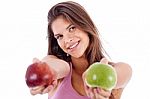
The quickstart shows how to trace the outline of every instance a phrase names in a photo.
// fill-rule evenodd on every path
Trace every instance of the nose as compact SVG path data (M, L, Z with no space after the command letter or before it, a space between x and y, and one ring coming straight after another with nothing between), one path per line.
M69 37L68 42L70 42L74 39L72 38L70 38Z
M73 38L67 38L65 41L65 43L69 43L73 41Z
M65 37L65 43L68 43L73 41L73 36L71 34L67 34Z

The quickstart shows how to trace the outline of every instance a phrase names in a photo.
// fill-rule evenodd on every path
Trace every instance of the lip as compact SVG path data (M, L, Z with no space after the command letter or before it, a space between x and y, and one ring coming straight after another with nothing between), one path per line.
M68 47L67 46L67 51L70 52L74 51L77 47L79 45L80 41L78 41L72 44Z

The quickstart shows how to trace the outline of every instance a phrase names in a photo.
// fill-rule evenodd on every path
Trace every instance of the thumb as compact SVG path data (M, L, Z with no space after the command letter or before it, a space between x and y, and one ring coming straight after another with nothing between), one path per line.
M32 62L34 63L38 62L37 63L41 61L37 58L33 58Z
M82 75L82 78L84 81L85 77L85 71Z
M100 61L100 63L104 64L108 64L108 60L106 58L102 58Z

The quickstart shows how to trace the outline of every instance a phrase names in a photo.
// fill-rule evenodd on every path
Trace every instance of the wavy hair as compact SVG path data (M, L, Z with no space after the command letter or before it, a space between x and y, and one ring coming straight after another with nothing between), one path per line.
M48 15L48 55L54 55L66 61L71 61L70 55L69 58L67 55L59 46L56 39L54 38L54 34L52 30L51 26L54 20L60 16L62 16L68 21L75 25L76 27L85 32L88 33L88 34L90 41L88 48L86 49L85 56L90 64L94 63L92 62L100 61L106 54L107 56L106 52L102 46L102 45L101 41L99 37L99 33L96 27L88 14L84 8L79 4L75 2L69 1L65 2L62 2L55 5L49 10Z

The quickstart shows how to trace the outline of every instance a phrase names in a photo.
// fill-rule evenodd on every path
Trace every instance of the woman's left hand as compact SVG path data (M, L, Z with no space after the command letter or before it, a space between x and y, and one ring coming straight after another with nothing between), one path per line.
M87 84L85 82L85 72L82 77L83 77L84 84L84 88L86 93L89 98L94 99L109 99L109 98L111 94L111 90L109 91L110 90L105 90L99 87L91 87L87 86Z
M92 99L109 99L109 98L111 94L111 90L109 91L110 90L105 90L99 87L90 87L86 85L85 80L86 71L85 71L82 76L84 83L84 88L87 95L89 97ZM106 58L102 58L104 59L101 59L100 63L108 64L108 60Z
M92 99L109 99L110 95L111 95L111 91L105 90L101 88L97 87L93 88L92 87L88 87L87 85L84 86L85 90L85 91L88 97L90 97Z

